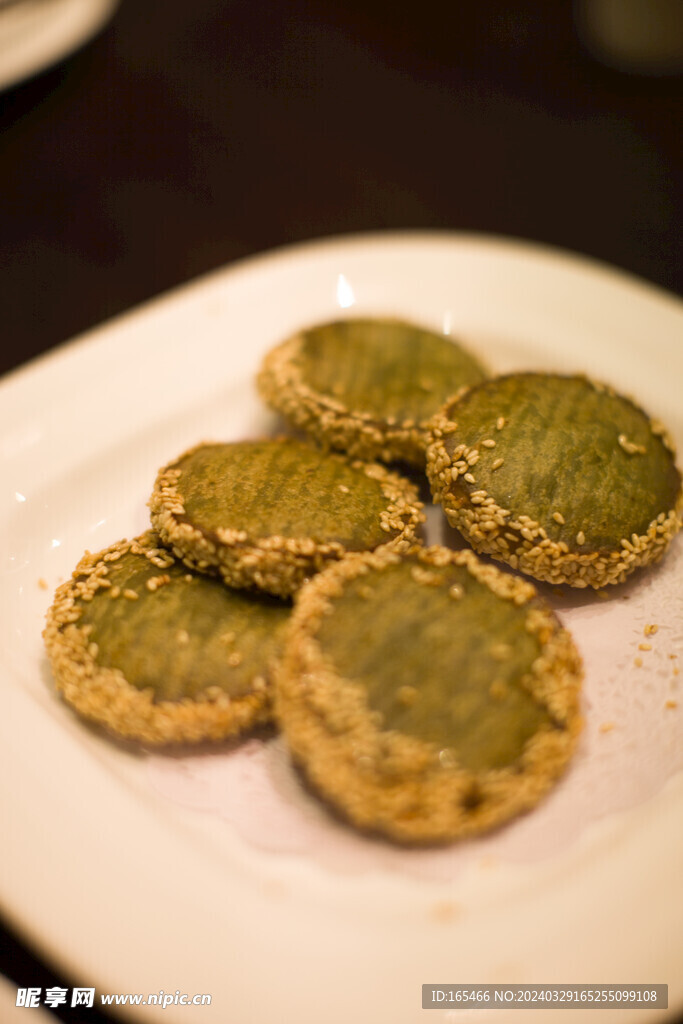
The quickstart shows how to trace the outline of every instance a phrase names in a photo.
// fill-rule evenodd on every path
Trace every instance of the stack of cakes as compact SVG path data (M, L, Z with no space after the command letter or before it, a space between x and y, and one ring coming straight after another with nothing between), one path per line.
M667 433L631 401L584 377L523 373L493 377L477 358L451 338L399 320L365 318L315 325L278 344L264 358L256 383L262 396L301 436L199 444L159 471L150 499L151 527L144 535L85 558L57 592L44 635L59 690L78 712L120 736L156 744L220 740L273 720L312 788L354 826L404 842L434 842L482 832L533 806L560 776L574 751L580 730L581 660L571 637L528 578L579 587L602 588L659 559L681 523L681 480ZM472 550L422 543L424 512L415 478L419 476Z

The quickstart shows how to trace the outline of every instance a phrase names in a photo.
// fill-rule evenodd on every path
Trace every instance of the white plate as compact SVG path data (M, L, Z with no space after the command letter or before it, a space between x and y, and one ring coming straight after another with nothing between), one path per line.
M252 769L221 754L171 760L123 750L80 723L54 695L39 636L51 593L83 554L147 527L146 501L157 467L198 440L259 434L273 425L253 390L253 374L265 350L300 325L347 312L395 313L439 326L484 352L496 370L536 367L584 370L634 394L682 440L683 312L675 298L608 268L536 246L470 235L388 234L331 240L287 249L229 267L135 311L7 377L0 385L0 454L5 491L0 512L0 640L4 663L0 747L0 806L5 827L0 872L0 898L9 917L42 952L80 982L105 993L211 993L212 1007L145 1007L140 1020L240 1022L419 1022L422 983L669 983L670 1006L683 1004L680 850L683 846L683 775L680 771L682 709L663 705L677 694L676 655L681 646L680 545L677 541L665 564L606 602L587 594L559 603L586 657L586 741L566 779L537 811L486 840L415 857L358 839L310 808L290 778L268 772L259 749ZM639 670L633 664L648 621L661 624ZM446 1011L446 1019L482 1021L481 1011ZM628 1014L632 1023L663 1018L644 1007ZM235 778L244 770L244 798L235 800ZM538 1019L568 1021L567 1011L550 1011ZM604 1010L600 1022L621 1020L621 1011Z
M0 5L0 89L7 88L41 71L65 57L91 38L113 14L120 0L16 0L5 8Z

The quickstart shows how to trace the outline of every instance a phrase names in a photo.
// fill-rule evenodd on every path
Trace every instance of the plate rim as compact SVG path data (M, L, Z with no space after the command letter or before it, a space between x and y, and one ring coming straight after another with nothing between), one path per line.
M547 252L558 260L558 267L568 262L575 269L591 270L595 267L615 284L644 287L644 294L658 302L664 299L671 313L683 316L683 304L666 292L625 272L571 253L534 243L478 233L430 232L398 232L388 231L346 235L297 243L250 256L212 271L150 300L78 336L6 375L0 383L2 393L17 389L30 391L34 381L47 377L66 359L79 359L81 354L95 347L114 343L118 333L143 317L153 322L159 311L193 302L205 289L220 285L228 277L235 282L241 274L265 274L275 264L339 248L365 248L381 245L431 245L436 242L440 246L477 244L495 248L502 243L510 256L517 248L542 260ZM83 962L82 951L74 957L60 947L54 935L48 941L41 932L35 908L31 922L15 901L6 899L6 882L0 890L4 910L16 929L53 962L59 963L72 977L77 975ZM191 866L196 840L188 831L166 821L155 821L154 826L159 835L173 834L183 848L182 857L186 866ZM668 787L662 798L667 806L680 806L683 787L681 778L675 785ZM88 771L89 754L74 750L64 758L73 767L78 761L80 770ZM121 991L121 974L115 970L105 981L104 991ZM155 882L162 892L170 891L172 877L166 869ZM672 841L683 836L680 826L670 821L668 833ZM66 751L72 741L66 731L60 734L57 744ZM183 905L182 913L187 921L196 920L195 908ZM92 838L82 827L78 833L84 846L92 847ZM132 816L136 822L144 820L145 808L142 801ZM101 764L91 767L94 774L105 778L107 769ZM28 815L23 821L25 831L37 835ZM30 701L25 693L20 693L17 703L29 706ZM50 732L51 723L41 723L41 732ZM75 813L74 794L69 793L70 806ZM15 801L13 810L21 816L22 810ZM126 799L117 802L126 804L130 792L125 788ZM166 1010L165 1020L174 1019ZM590 848L583 854L590 858Z
M556 267L600 277L605 284L637 291L645 298L670 304L670 313L678 312L683 318L683 297L646 278L603 259L557 245L520 236L489 232L415 228L375 230L343 233L278 244L261 251L245 254L218 266L201 272L185 281L160 291L60 341L0 375L0 388L59 359L83 346L105 341L110 332L141 316L152 315L159 305L164 305L170 300L179 301L215 284L229 274L234 277L267 269L269 264L335 250L380 246L401 247L441 245L474 246L496 250L509 256L522 255L527 258L556 263Z

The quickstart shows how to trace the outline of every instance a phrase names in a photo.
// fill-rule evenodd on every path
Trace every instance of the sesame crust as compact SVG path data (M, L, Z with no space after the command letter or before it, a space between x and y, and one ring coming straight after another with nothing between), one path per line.
M282 536L252 537L247 530L224 528L209 531L187 519L182 492L182 471L177 464L204 446L200 444L190 449L172 464L160 470L149 503L152 525L157 529L162 540L187 565L199 571L219 574L228 585L235 588L255 588L282 597L291 597L308 578L347 553L347 547L339 540L319 541L309 537L286 537ZM418 499L417 490L410 481L378 464L349 459L341 454L328 454L327 458L336 460L377 483L386 505L379 517L378 527L387 537L386 546L402 551L415 542L416 532L424 520L423 505ZM279 439L271 444L289 444L288 439Z
M253 679L253 692L233 697L216 684L194 695L176 700L157 700L152 686L141 689L129 682L121 670L99 664L97 644L91 640L91 626L80 623L84 606L104 589L112 601L139 600L137 591L113 587L107 577L111 563L130 552L144 557L161 571L146 587L152 592L169 578L164 572L175 561L170 553L161 547L153 532L149 531L137 539L120 541L97 554L86 553L78 564L70 579L58 587L53 604L48 611L43 637L58 692L83 717L119 737L151 745L190 744L235 736L272 720L271 667ZM181 644L186 638L185 630L178 630L177 638ZM230 672L230 655L226 650L226 673Z
M343 451L356 458L386 462L399 461L424 469L428 419L381 417L375 413L351 408L333 394L315 388L305 378L302 361L306 332L301 332L279 344L266 354L257 377L257 387L265 402L326 449ZM386 320L388 324L402 325L401 321Z
M683 490L679 487L674 506L660 511L641 532L615 539L611 546L592 547L580 527L571 542L556 540L549 536L555 524L564 526L569 512L553 511L547 521L539 522L533 516L503 508L481 480L479 460L491 459L490 471L498 470L505 460L496 451L495 435L473 445L463 443L448 447L446 439L458 435L457 402L467 394L463 393L450 400L431 421L427 451L427 473L434 500L442 505L448 522L464 536L478 553L488 555L538 580L580 588L600 589L608 585L621 583L638 568L659 562L681 526L683 510ZM652 438L660 441L674 460L675 452L673 442L663 426L656 421L649 421ZM629 457L642 457L645 453L644 446L633 444L622 434L615 438L616 446ZM578 377L596 392L622 398L605 384ZM496 424L497 431L507 428L507 421L501 417Z
M580 658L570 636L528 583L481 562L472 552L433 547L413 549L407 556L391 552L352 555L321 573L298 593L283 656L276 669L275 714L293 757L316 790L358 828L408 845L441 842L485 832L535 805L563 771L575 747L580 730L579 697L582 670ZM365 688L357 682L341 677L315 637L324 617L334 613L334 598L340 596L348 582L363 574L379 570L406 557L415 558L417 568L426 568L423 585L431 586L431 569L451 565L461 566L500 599L527 609L526 630L537 637L542 651L530 666L524 682L535 699L548 710L555 727L541 727L526 741L520 758L513 764L493 770L471 770L458 763L457 752L440 750L434 743L383 726L369 706ZM413 571L413 578L420 583L420 574Z

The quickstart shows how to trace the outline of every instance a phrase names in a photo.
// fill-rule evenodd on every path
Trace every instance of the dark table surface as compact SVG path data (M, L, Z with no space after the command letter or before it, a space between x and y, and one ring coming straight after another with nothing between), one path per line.
M114 17L92 41L55 67L0 94L0 296L3 373L144 300L235 259L294 241L371 230L429 228L487 232L549 243L614 264L671 291L681 292L682 155L680 141L683 81L681 75L628 73L596 60L583 43L570 3L544 0L467 0L456 4L323 0L314 5L307 0L166 0L162 5L123 0ZM7 929L1 936L0 970L20 986L87 983L87 979L62 979L24 947L20 936ZM104 1021L97 1011L61 1010L59 1020Z

